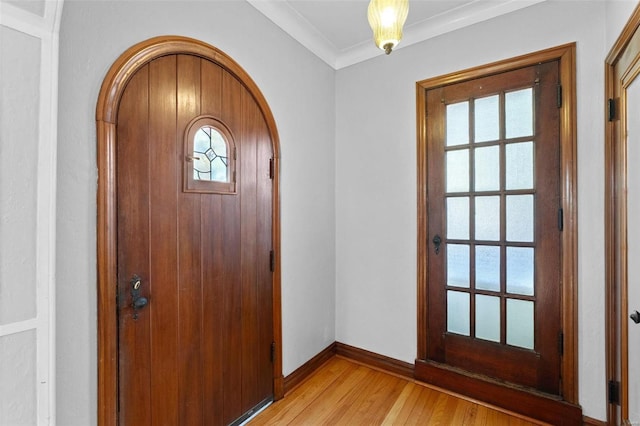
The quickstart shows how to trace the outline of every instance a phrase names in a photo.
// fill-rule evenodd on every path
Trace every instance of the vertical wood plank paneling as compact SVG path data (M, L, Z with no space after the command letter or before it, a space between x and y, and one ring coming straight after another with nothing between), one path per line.
M257 128L257 161L256 165L257 193L257 250L256 257L257 291L258 339L256 352L257 356L258 376L257 390L263 399L265 395L273 396L273 366L271 360L271 343L275 341L273 323L273 273L271 269L269 252L273 249L276 256L275 248L272 244L272 211L273 181L270 177L270 160L274 155L267 125L261 112L256 107L254 111Z
M224 369L222 378L224 411L223 422L228 423L236 419L242 411L242 314L241 234L241 201L243 194L241 189L236 196L224 196L222 204L223 220L221 224L223 235L224 257L224 274L223 341L227 348L219 355L223 358ZM242 188L242 138L237 129L241 129L242 117L242 105L241 98L243 89L239 82L228 73L224 73L222 83L222 105L221 118L229 127L234 134L238 150L238 156L239 162L237 170L238 187Z
M258 361L261 349L259 345L259 329L258 312L256 261L258 257L257 230L257 190L256 179L257 171L256 166L257 144L257 114L251 97L243 87L242 94L242 134L238 136L243 140L238 154L241 159L240 177L241 213L242 220L241 231L241 241L242 249L241 253L242 295L242 405L244 411L256 405L260 400L257 390L258 374Z
M201 114L206 115L210 115L217 118L221 118L222 106L222 80L223 70L220 66L202 58L201 63Z
M189 425L202 424L203 407L202 392L201 320L202 315L201 258L201 227L200 206L201 194L182 192L180 182L176 182L178 189L178 226L179 332L179 380L180 424ZM180 55L177 59L177 115L175 152L174 163L184 165L183 136L188 123L200 113L200 59L194 56Z
M205 408L203 418L203 424L208 425L223 424L223 395L222 380L224 368L221 355L226 350L222 338L222 331L224 303L224 251L223 230L221 222L222 212L222 195L216 194L209 194L202 198L201 214L202 222L202 269L203 296L202 307L203 311L202 326L202 356L206 361L203 365L202 377L203 381L203 399ZM222 68L204 59L201 62L201 113L219 117L221 109L222 83Z
M222 52L196 40L179 37L157 37L131 47L114 63L103 83L96 111L100 156L98 252L100 277L114 277L110 280L99 279L99 292L111 301L116 275L129 278L116 262L142 263L116 249L110 256L109 247L127 243L118 235L129 231L117 228L143 203L147 209L129 229L131 238L140 238L147 243L141 253L146 254L148 269L141 274L148 277L144 293L150 304L140 312L139 322L118 325L120 331L110 333L119 315L101 299L99 316L100 354L99 375L101 382L99 424L116 424L117 406L141 408L143 415L120 418L122 424L228 424L271 395L274 388L282 390L281 356L271 365L270 342L276 339L276 354L280 354L279 263L273 275L269 269L269 249L279 247L278 191L268 177L268 161L278 144L274 120L261 93L242 68ZM184 126L198 115L210 115L223 122L232 132L239 151L247 144L249 165L237 164L238 194L182 194ZM144 102L150 107L129 149L143 142L148 151L141 159L121 153L129 162L108 159L120 141L115 129L124 126L127 119L117 109L129 88L139 92L130 94L131 101ZM147 94L139 91L132 82L140 70L148 73ZM129 189L119 181L135 177L146 189L146 195ZM115 375L119 361L127 371L120 376L123 392L117 392ZM137 357L119 357L115 349L122 343L122 350ZM139 383L147 383L147 396L138 391ZM178 82L177 68L190 70L181 74L182 86ZM104 122L113 126L113 136L104 130ZM128 205L117 199L119 190L128 201ZM131 342L116 342L118 333ZM146 355L143 340L150 340ZM255 144L264 144L259 154ZM251 195L243 198L242 190ZM244 325L252 329L242 332Z
M180 174L175 161L176 84L176 56L166 56L150 63L150 87L149 100L150 104L149 137L150 143L151 197L150 223L151 227L150 243L151 265L151 297L149 303L153 332L151 338L151 363L154 373L152 379L152 395L154 424L179 424L178 358L180 351L178 343L178 304L179 296L177 284L177 230L176 219L178 204L177 194Z
M129 281L135 273L142 278L142 295L149 297L149 192L148 165L149 141L147 128L148 118L148 66L138 72L131 81L128 89L123 96L120 108L121 119L118 128L117 163L120 170L117 183L119 189L118 196L118 280L120 305L119 322L120 331L119 342L120 416L120 424L150 424L151 412L151 398L150 391L151 369L147 361L149 354L149 311L141 312L138 319L134 321Z

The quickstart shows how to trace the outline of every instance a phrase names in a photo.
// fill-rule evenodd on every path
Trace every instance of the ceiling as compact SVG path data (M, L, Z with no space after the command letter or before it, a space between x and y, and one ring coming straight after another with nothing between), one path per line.
M368 0L246 0L253 6L286 32L336 70L384 54L373 43L371 30L367 20ZM430 38L547 0L409 0L409 13L404 29L404 36L396 50Z

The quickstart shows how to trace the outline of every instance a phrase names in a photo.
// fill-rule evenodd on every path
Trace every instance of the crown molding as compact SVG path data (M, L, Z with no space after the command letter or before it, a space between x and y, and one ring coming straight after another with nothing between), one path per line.
M337 48L330 42L312 25L292 7L287 1L277 0L247 0L247 2L296 40L313 53L333 68L336 69Z
M292 37L333 68L337 70L375 57L384 53L373 44L370 39L364 40L347 49L339 50L302 16L286 1L277 0L247 0L250 4ZM476 0L433 17L413 24L404 29L404 36L401 42L394 50L400 49L443 34L525 8L549 0L498 0L494 1Z

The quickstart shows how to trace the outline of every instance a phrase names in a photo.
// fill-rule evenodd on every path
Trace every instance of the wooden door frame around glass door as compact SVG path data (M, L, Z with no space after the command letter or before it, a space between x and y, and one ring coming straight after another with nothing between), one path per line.
M428 374L444 382L461 384L458 391L480 399L489 395L495 398L495 405L509 404L509 399L513 401L511 409L519 413L524 398L531 404L532 418L542 415L555 416L570 416L581 420L581 410L578 404L577 263L577 183L576 104L576 70L575 66L576 44L572 43L549 49L423 81L416 82L417 102L417 140L418 231L417 235L418 257L418 307L416 377L429 382ZM551 60L558 60L560 67L560 82L562 89L562 100L560 108L560 142L561 156L560 160L561 206L563 213L561 276L561 320L564 333L561 367L562 382L561 389L561 400L541 396L533 392L519 390L494 382L479 380L458 372L435 367L427 360L428 294L428 251L427 182L427 148L426 91L433 88L512 70ZM478 386L485 386L485 391L475 392L470 389L478 390Z

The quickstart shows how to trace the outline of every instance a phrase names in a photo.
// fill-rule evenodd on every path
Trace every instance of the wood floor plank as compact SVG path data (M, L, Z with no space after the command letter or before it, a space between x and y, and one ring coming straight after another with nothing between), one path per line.
M382 372L340 357L333 357L297 387L288 393L285 398L273 404L249 422L249 426L268 425L302 425L306 426L323 425L339 426L344 425L416 425L425 426L434 425L477 426L533 426L541 423L523 419L426 386L417 382Z
M304 410L343 374L348 374L357 368L356 364L334 357L326 363L311 377L304 382L304 386L298 386L289 393L286 398L276 402L252 421L251 426L278 424L289 424Z
M328 424L380 424L400 393L406 381L377 371L371 375L370 380L363 384L362 389L366 389L366 392L362 392L361 389L354 389L353 395L349 395L353 400L348 406L346 410L337 413L328 419Z
M328 419L338 411L345 410L353 400L353 394L359 389L364 389L363 385L365 384L372 370L359 365L356 369L349 374L344 374L335 381L333 386L326 389L321 396L312 402L296 419L298 424L311 424L315 425L328 424Z
M417 394L416 401L412 410L403 424L412 425L416 425L427 424L431 419L439 410L436 405L441 395L440 393L428 388L418 385L417 388Z
M408 381L404 386L400 394L382 422L382 425L389 426L397 423L404 408L407 404L410 396L412 395L413 391L416 387L416 385Z
M422 412L423 408L423 404L424 400L432 396L433 396L429 389L426 389L418 385L416 385L403 411L399 417L398 421L404 424L408 424L410 419L415 419L416 415Z

